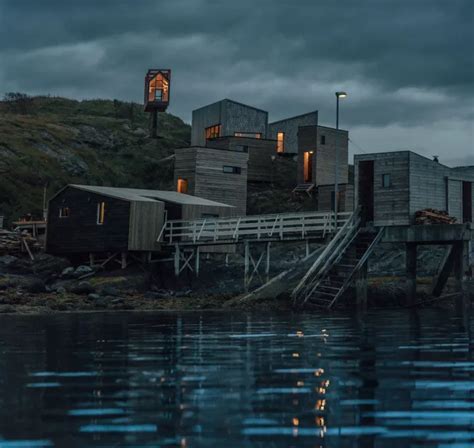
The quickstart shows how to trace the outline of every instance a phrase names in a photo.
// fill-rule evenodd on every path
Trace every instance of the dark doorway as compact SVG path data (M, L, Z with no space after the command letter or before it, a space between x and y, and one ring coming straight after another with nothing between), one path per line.
M307 183L312 183L313 181L313 151L307 151L305 152L304 153L304 182Z
M165 210L167 213L167 220L181 220L182 218L182 206L178 204L170 203L165 203Z
M366 222L374 222L374 161L360 161L358 167L359 167L358 186L358 205L361 207L362 217Z
M468 222L472 222L472 182L463 182L462 198L463 214L463 221L464 223Z

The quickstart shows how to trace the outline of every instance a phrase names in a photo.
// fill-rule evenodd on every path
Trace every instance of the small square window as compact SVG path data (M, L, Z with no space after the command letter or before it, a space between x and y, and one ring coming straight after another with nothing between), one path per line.
M235 174L241 174L241 167L231 166L223 166L223 171L224 173Z
M59 217L61 218L65 218L69 217L69 208L67 207L61 207L59 210Z
M326 137L325 135L321 135L320 140L321 145L325 145L326 143Z
M383 174L382 177L382 184L383 188L390 188L391 186L391 175L389 174Z

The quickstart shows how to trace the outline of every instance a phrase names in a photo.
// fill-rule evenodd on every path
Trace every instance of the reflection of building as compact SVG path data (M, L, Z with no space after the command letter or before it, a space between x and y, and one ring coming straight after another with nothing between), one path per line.
M474 202L473 203L474 167L451 168L410 151L393 152L355 155L355 170L356 203L362 207L365 212L368 221L372 221L377 225L405 225L412 224L415 212L423 209L430 208L447 211L450 215L456 217L458 222L472 222Z

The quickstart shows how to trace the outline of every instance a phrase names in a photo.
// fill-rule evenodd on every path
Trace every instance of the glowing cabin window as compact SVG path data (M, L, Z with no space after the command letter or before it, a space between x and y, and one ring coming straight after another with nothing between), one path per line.
M59 210L59 217L61 218L65 218L69 217L69 208L67 207L61 207Z
M188 182L187 180L182 178L178 178L177 185L177 192L185 194L188 192Z
M105 202L101 202L97 204L97 225L103 225L105 221Z
M206 140L220 137L221 133L221 125L219 124L211 126L207 128L206 127L205 134Z
M283 153L284 151L284 133L282 132L278 132L277 135L277 152L279 153Z
M257 133L239 132L235 132L234 135L236 137L242 137L251 138L260 139L262 138L262 134L261 133Z
M150 102L168 102L169 98L169 82L166 78L162 73L158 73L155 77L150 80L149 85L149 98L148 98Z

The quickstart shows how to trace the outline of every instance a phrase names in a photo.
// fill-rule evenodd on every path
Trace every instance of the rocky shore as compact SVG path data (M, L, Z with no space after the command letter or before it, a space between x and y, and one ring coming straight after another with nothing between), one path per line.
M171 264L161 263L148 270L138 265L123 270L95 270L83 264L73 266L68 260L37 252L34 262L25 255L0 255L0 314L13 313L29 314L86 311L132 311L225 309L234 310L291 310L291 301L287 295L279 295L269 298L246 298L243 289L243 274L242 257L237 253L231 258L230 265L226 267L222 260L206 259L202 261L200 278L184 275L178 282L174 277ZM391 250L379 251L369 265L369 290L368 305L372 308L396 308L405 306L404 279L404 263L395 247ZM418 280L418 302L422 306L453 306L453 300L434 300L429 295L433 273L442 254L433 249L420 255L425 270ZM283 248L273 256L276 261L272 269L272 276L300 262L304 255L304 247L295 246ZM474 293L474 284L467 285L472 300ZM452 284L448 284L445 294L453 292ZM346 300L349 304L354 301Z

